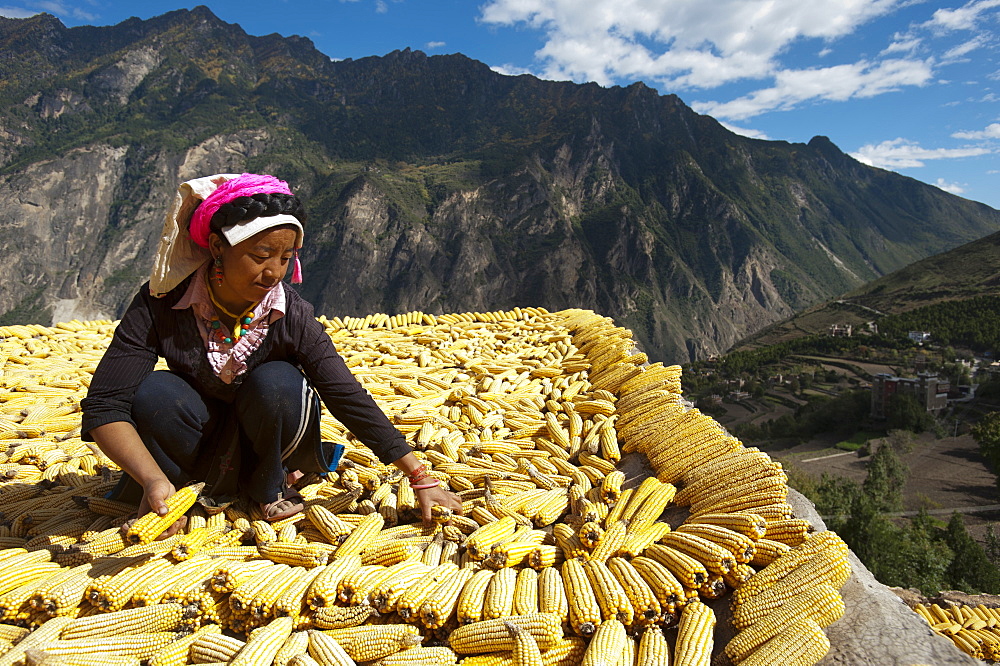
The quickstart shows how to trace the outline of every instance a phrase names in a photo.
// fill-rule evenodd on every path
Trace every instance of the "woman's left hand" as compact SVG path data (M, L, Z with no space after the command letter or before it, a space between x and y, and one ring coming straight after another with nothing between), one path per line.
M438 505L451 509L455 513L459 515L463 514L461 498L456 494L446 490L444 486L440 484L432 488L423 489L414 491L421 508L423 522L426 527L433 523L431 516L431 507Z

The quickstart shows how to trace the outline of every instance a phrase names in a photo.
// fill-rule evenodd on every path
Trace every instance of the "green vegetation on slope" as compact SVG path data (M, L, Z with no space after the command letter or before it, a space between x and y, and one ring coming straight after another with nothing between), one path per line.
M860 484L847 479L825 476L818 480L804 475L793 475L789 482L814 502L819 512L826 517L827 525L841 536L877 579L886 585L919 589L928 596L949 588L975 593L1000 594L1000 569L987 553L968 533L960 514L954 513L946 526L922 512L912 519L894 518L887 515L902 508L902 490L908 471L899 456L909 444L905 433L897 433L871 456L865 481Z

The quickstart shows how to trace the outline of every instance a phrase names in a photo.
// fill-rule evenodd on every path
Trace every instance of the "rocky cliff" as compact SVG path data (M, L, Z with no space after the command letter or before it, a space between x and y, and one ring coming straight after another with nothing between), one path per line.
M641 84L612 89L503 76L463 56L429 57L411 50L356 61L332 62L304 38L253 37L201 7L105 28L66 28L52 16L0 20L0 245L8 258L8 278L0 284L0 314L22 322L117 316L146 277L170 193L181 180L211 172L253 170L273 173L290 181L306 199L312 217L307 230L302 293L328 315L372 312L490 310L521 305L594 308L630 325L651 356L679 362L721 351L767 324L927 256L1000 229L1000 212L892 173L858 164L821 136L806 144L758 141L736 136L671 95L663 96Z

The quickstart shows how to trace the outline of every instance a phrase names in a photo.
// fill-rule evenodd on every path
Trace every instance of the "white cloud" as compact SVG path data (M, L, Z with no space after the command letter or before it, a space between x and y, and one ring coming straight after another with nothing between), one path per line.
M0 7L0 16L7 18L21 19L30 17L39 13L39 11L28 10L20 8L10 7Z
M991 153L990 149L979 147L967 147L951 149L928 149L920 147L918 143L902 138L884 141L877 145L867 144L851 154L855 159L871 166L889 169L897 169L923 167L926 161L942 159L954 159L978 156Z
M79 7L68 4L59 0L32 0L29 4L33 8L59 16L64 17L68 16L81 21L95 21L98 17L97 15L90 13Z
M430 41L425 44L427 49L437 49L446 46L446 42L442 41Z
M824 58L832 54L833 50L829 48L823 48L817 53L818 57Z
M954 133L951 136L955 138L971 140L996 139L1000 139L1000 123L992 123L983 130L977 131L962 131Z
M377 13L388 13L388 3L384 0L376 0L375 6Z
M879 54L883 56L899 53L911 53L917 50L922 45L922 39L911 35L900 35L898 34L894 36L894 41Z
M939 31L969 30L975 28L982 14L993 8L1000 7L1000 0L974 0L959 8L953 9L939 9L935 11L931 19L923 26Z
M958 195L965 193L965 188L961 185L957 183L948 183L942 178L938 178L934 184L937 187L947 192Z
M731 120L741 120L774 110L789 110L809 101L844 101L854 98L866 98L897 90L904 86L923 86L932 79L931 65L925 61L897 59L873 63L866 62L822 68L798 70L786 70L775 73L775 86L755 91L743 97L726 102L699 102L691 105L696 111Z
M765 133L761 131L749 128L740 127L727 123L723 122L722 125L730 131L736 134L750 138L764 140L772 140L772 138Z
M531 70L510 64L503 64L505 65L493 66L492 65L491 70L500 74L507 76L516 76L526 74L535 74Z
M617 80L653 79L680 88L710 88L741 79L768 77L779 69L775 59L793 43L810 38L830 40L850 34L861 25L898 7L903 0L826 0L822 2L802 2L798 0L668 0L592 0L585 4L575 0L489 0L481 9L482 22L510 26L522 24L546 32L545 45L535 54L543 63L545 77L594 81L606 85Z
M952 61L962 58L972 51L983 47L987 45L989 39L984 35L979 35L950 49L944 53L942 57L944 61Z

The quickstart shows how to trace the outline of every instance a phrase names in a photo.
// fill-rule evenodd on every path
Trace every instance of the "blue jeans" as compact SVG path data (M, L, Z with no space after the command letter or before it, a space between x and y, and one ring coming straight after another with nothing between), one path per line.
M140 437L167 478L177 487L196 481L209 481L208 493L216 495L244 494L254 501L262 503L273 502L282 496L287 471L298 469L304 472L325 472L335 469L342 448L319 440L320 401L299 370L288 362L275 361L260 365L245 376L232 403L205 397L183 377L168 371L153 371L138 387L132 404L132 416ZM125 476L112 495L123 500L133 499L138 484Z

